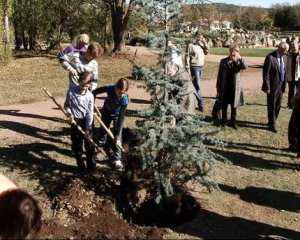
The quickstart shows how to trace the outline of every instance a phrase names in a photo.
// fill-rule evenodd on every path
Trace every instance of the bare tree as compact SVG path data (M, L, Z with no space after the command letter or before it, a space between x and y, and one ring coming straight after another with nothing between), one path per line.
M9 42L10 42L9 31L9 5L8 0L3 0L2 4L3 12L3 32L2 41L4 46L5 54L8 52Z
M129 2L125 0L101 0L109 7L111 15L111 19L113 35L114 45L113 52L116 52L121 51L124 44L124 35L127 29L128 22L133 10L135 5L138 1L136 0L129 0Z

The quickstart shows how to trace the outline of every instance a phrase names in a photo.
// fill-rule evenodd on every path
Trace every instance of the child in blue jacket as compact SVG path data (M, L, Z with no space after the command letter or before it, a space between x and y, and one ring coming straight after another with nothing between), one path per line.
M110 160L113 161L116 168L124 168L121 160L122 156L121 149L116 145L121 145L122 139L122 131L124 123L126 110L129 103L129 98L127 94L129 87L129 83L127 79L121 77L115 85L112 85L100 87L94 90L93 93L95 97L99 94L106 93L107 95L102 110L101 109L102 120L108 129L112 121L113 123L113 129L114 141L107 138L106 131L102 128L100 128L100 142L103 146L108 155Z

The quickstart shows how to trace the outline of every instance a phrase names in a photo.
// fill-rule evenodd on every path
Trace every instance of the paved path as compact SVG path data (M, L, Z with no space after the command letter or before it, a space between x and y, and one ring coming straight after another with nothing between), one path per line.
M52 101L48 100L49 101L38 102L27 104L20 104L0 107L0 140L4 142L8 139L13 138L24 138L24 132L31 130L27 128L30 127L32 131L38 131L48 130L50 121L57 121L63 117L62 113L58 110ZM141 87L141 83L133 82L130 89L129 93L131 100L129 107L129 109L139 109L144 107L149 100L149 96L145 89ZM257 68L250 68L242 74L243 85L245 90L259 90L261 85L261 69ZM201 84L202 92L205 97L213 97L216 95L215 84L215 79L203 81ZM209 55L207 58L208 61L218 61L223 56ZM258 58L250 58L245 60L247 61L260 64L262 59ZM65 98L58 98L58 100L62 105ZM97 104L100 105L103 98L97 100Z

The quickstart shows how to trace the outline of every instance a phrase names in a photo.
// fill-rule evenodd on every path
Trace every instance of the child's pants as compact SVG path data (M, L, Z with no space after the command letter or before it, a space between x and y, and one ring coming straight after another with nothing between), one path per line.
M108 156L110 161L114 161L121 160L122 156L122 153L120 148L116 146L116 145L110 137L108 137L106 132L101 126L99 134L100 139L100 143L104 148L104 149ZM113 123L113 135L115 136L117 132L117 122L116 118L102 111L101 116L102 114L102 121L108 129L112 121Z
M96 163L94 157L95 151L95 147L90 144L79 131L75 125L71 125L71 132L72 150L75 156L79 170L83 170L87 168L89 170L94 170L96 167ZM85 131L86 130L85 125L85 120L83 119L75 119L75 120L80 127ZM82 157L83 153L83 143L85 148L86 154L86 167L85 165ZM91 131L90 136L92 139L93 135Z

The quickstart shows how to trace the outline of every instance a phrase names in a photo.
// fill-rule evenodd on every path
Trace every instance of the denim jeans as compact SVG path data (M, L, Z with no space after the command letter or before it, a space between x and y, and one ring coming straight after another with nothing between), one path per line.
M101 127L99 130L99 140L100 146L103 146L104 150L107 154L109 158L109 160L115 162L113 161L121 160L122 156L122 153L120 148L116 146L112 139L107 136L107 132ZM103 111L101 112L102 118L102 120L106 127L110 127L111 122L113 122L113 134L115 137L116 132L116 128L117 124L116 122L117 120L105 112Z
M204 102L201 93L200 87L200 83L203 71L203 67L201 66L191 66L190 71L191 69L192 82L194 86L195 90L195 94L197 98L198 102L198 106L201 111L203 108Z

